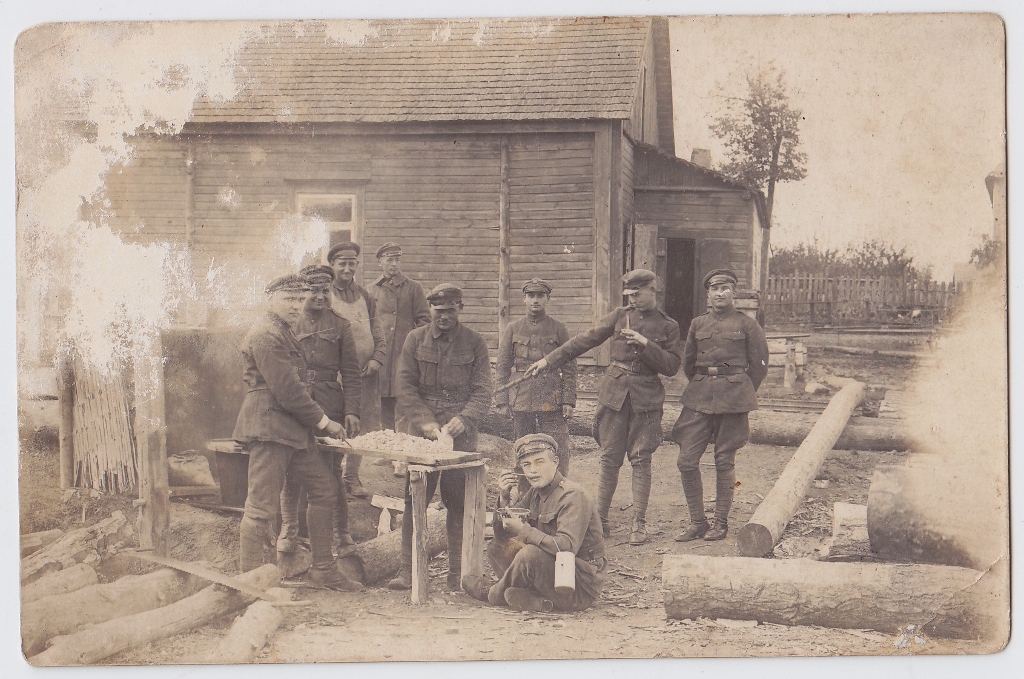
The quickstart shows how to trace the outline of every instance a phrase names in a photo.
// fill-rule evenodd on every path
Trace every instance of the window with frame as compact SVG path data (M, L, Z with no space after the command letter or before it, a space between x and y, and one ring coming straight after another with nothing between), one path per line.
M362 238L358 196L354 193L328 193L296 192L295 197L296 211L302 217L317 217L323 220L327 225L329 240L325 247L341 242L348 241L360 242Z

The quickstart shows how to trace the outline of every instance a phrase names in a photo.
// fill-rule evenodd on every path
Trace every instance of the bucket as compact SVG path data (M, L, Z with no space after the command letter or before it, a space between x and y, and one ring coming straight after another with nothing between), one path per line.
M222 505L237 507L244 507L248 489L248 467L249 461L247 453L241 450L233 452L226 452L222 450L216 450L216 458Z

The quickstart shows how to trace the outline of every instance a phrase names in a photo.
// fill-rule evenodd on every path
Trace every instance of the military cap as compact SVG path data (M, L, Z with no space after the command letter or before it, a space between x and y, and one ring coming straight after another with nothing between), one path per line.
M329 266L325 265L310 265L300 270L300 274L305 276L310 285L328 285L334 280L335 276L333 269Z
M431 307L439 309L446 308L456 308L462 301L462 290L459 286L452 283L442 283L432 289L426 298Z
M713 284L729 282L733 283L734 285L738 284L738 277L734 271L727 269L716 269L707 273L703 279L703 285L707 290Z
M327 260L329 262L333 262L336 257L349 253L351 257L358 257L361 251L360 247L357 243L350 241L345 241L336 244L329 249Z
M544 280L539 278L533 278L525 283L522 288L524 294L531 292L542 292L550 295L552 288L551 284Z
M265 290L268 295L278 291L297 292L307 292L311 289L305 276L298 274L289 274L277 278L272 281L266 286Z
M635 269L623 275L622 280L624 287L622 292L627 295L635 293L643 286L653 282L656 278L656 274L652 271L645 269Z
M558 445L554 438L546 434L539 433L537 434L531 434L521 437L514 442L513 447L516 462L518 463L523 457L545 451L550 450L557 453Z
M376 252L376 257L379 259L386 255L401 255L402 253L401 247L397 244L393 242L387 242L380 247Z

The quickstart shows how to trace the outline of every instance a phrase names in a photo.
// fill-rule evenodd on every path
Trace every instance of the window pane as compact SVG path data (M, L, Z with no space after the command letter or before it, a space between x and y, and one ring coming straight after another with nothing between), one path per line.
M316 216L321 218L326 222L340 222L344 223L351 222L353 217L353 202L351 197L344 197L330 202L313 201L305 202L302 206L302 215L307 217Z

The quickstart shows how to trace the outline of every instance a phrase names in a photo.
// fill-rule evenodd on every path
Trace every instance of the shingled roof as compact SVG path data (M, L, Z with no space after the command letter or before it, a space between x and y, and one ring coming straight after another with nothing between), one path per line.
M237 97L225 102L201 99L193 106L192 123L230 122L301 123L481 120L629 119L638 87L641 61L652 20L646 17L590 18L451 20L389 20L361 22L354 34L349 23L316 21L273 24L243 46L237 55L235 77L241 86Z

